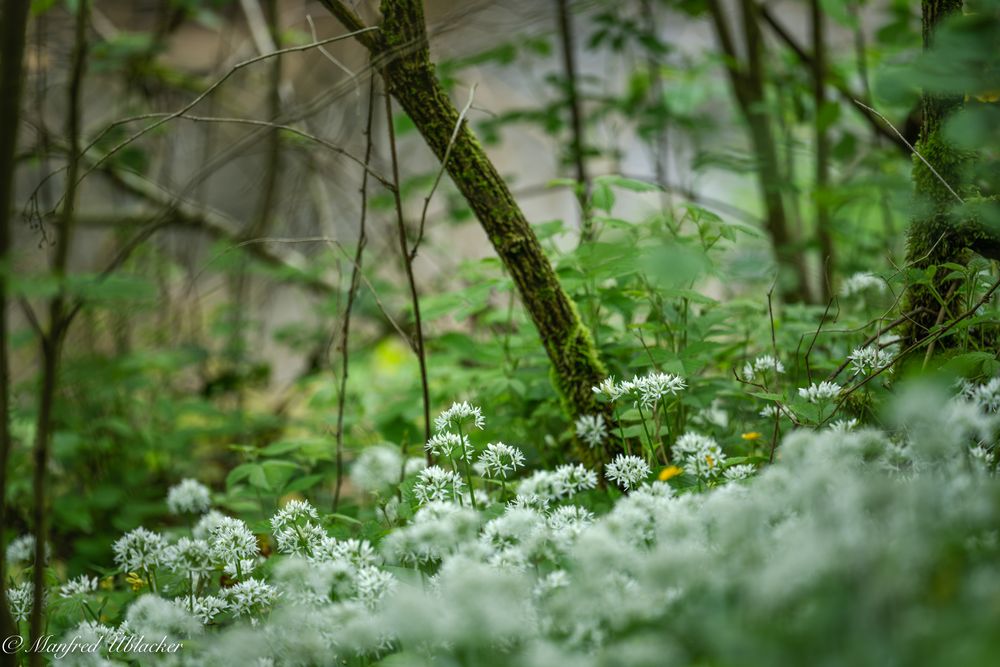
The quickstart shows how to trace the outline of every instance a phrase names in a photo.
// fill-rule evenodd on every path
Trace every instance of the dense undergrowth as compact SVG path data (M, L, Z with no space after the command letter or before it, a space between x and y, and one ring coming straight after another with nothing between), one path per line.
M909 386L885 413L886 429L847 425L797 429L780 444L774 464L734 462L711 437L690 431L672 442L669 466L659 464L661 440L646 441L643 455L621 455L603 470L607 489L596 472L575 464L526 472L521 450L489 439L500 430L470 403L455 404L436 419L438 431L428 445L436 466L386 445L367 449L353 464L351 478L368 499L358 518L318 510L306 500L286 496L269 520L249 523L214 509L210 490L191 479L170 488L162 513L182 520L126 532L113 546L115 564L63 582L54 574L46 603L53 654L71 647L65 663L102 665L115 660L167 665L504 664L514 665L817 664L986 664L1000 649L995 629L1000 619L1000 498L995 449L1000 419L1000 381L952 387ZM30 607L30 535L8 547L15 574L10 596L15 615L24 622ZM680 390L680 378L649 376L610 390L649 408ZM603 436L590 424L588 432L596 446ZM79 648L99 644L96 654Z

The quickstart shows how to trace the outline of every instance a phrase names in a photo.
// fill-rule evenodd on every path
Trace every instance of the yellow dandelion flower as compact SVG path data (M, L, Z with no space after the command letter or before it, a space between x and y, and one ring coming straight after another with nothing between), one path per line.
M666 481L683 473L683 469L675 465L671 465L662 469L657 476L660 481Z
M741 434L741 439L748 441L754 441L760 439L762 436L762 434L754 431L755 432L749 432Z

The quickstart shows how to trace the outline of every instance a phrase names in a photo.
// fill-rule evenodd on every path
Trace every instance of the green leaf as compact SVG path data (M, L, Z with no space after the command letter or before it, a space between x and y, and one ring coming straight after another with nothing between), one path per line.
M663 189L656 184L617 175L605 175L595 178L595 184L600 183L636 192L653 192L660 191Z
M604 212L610 214L615 202L615 196L610 186L604 183L595 182L591 194L591 206L596 209Z

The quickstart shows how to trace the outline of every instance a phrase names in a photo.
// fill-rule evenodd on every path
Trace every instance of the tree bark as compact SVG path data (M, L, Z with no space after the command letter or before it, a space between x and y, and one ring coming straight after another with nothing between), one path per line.
M932 165L938 176L921 159L914 159L913 178L916 196L926 208L912 220L907 241L907 263L914 268L922 269L948 262L960 262L968 245L961 230L948 212L957 202L951 189L957 188L962 177L961 172L970 155L951 147L941 135L942 124L950 114L961 108L963 101L960 96L942 96L924 92L921 98L922 121L916 150ZM912 284L908 288L905 312L923 308L921 312L908 321L902 330L905 348L923 337L934 327L940 312L948 319L958 315L959 290L949 290L944 281L947 271L939 271L932 284ZM922 0L922 29L924 50L930 49L933 43L933 34L938 24L951 14L961 12L963 0Z
M459 118L458 112L438 81L429 54L429 46L421 0L383 0L381 8L383 20L381 33L365 33L358 38L372 53L373 59L383 61L389 92L398 100L439 160L443 160L451 143L446 166L448 173L476 215L518 289L522 301L537 329L552 366L553 383L559 392L569 415L604 414L606 421L614 422L609 409L597 401L591 388L607 375L595 345L574 304L563 289L532 228L480 143L464 122L452 143L451 138ZM323 4L351 31L363 28L363 24L351 10L336 0L323 0ZM578 446L578 454L585 463L601 462L607 455Z
M7 279L10 255L10 229L13 201L16 141L18 135L22 86L22 67L30 0L5 0L0 7L0 42L2 49L0 56L0 530L7 528L6 509L6 483L11 441L9 429L9 371L7 329ZM6 588L6 540L0 531L0 636L7 637L15 634L16 628L7 603ZM8 655L1 659L7 664Z
M739 56L726 19L718 0L709 0L708 7L720 46L727 59L726 69L739 109L748 127L750 140L758 163L757 176L765 211L765 226L770 237L778 267L790 268L794 276L793 281L779 281L779 289L785 301L810 301L808 275L803 254L795 245L789 227L788 217L781 190L784 180L780 172L775 142L766 107L765 82L761 35L758 19L759 8L753 0L741 0L741 14L747 57L743 60Z
M577 86L578 80L576 66L574 36L569 0L556 0L565 82L566 102L570 116L571 138L570 148L577 181L577 196L581 210L581 242L591 242L594 236L593 217L590 202L591 187L586 167L586 152L583 117Z
M811 20L814 54L812 69L814 99L815 165L814 202L816 217L816 228L820 250L821 278L820 293L824 302L828 301L831 296L835 262L830 210L827 200L828 194L830 146L829 136L823 115L826 102L826 81L827 75L825 33L825 19L819 0L811 0Z

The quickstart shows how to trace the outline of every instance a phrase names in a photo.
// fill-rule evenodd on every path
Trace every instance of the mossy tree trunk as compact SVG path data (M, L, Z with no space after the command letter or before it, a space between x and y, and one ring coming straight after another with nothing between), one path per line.
M943 124L949 115L961 108L963 101L961 96L943 96L924 92L921 99L922 118L917 152L932 165L937 174L918 157L914 156L913 178L916 196L922 208L920 213L912 220L907 241L907 264L916 269L923 269L949 262L961 262L969 244L962 230L949 212L958 202L953 191L961 184L963 164L969 159L968 154L949 145L942 135ZM907 296L907 312L916 311L903 330L904 346L908 346L926 336L937 322L945 321L959 315L960 297L959 290L951 290L944 278L951 271L939 270L930 283L914 283L909 286ZM963 0L922 0L923 40L924 50L931 48L935 29L945 18L962 10ZM948 341L942 340L937 344L946 346Z
M452 143L451 138L459 119L459 113L437 79L429 54L429 45L421 0L383 0L381 7L383 20L380 32L359 34L358 40L370 50L375 61L383 63L388 90L400 103L439 160L448 155L446 170L476 215L516 286L522 301L538 331L552 366L553 381L570 416L603 413L610 424L614 420L608 409L597 401L591 387L605 377L606 372L589 331L582 321L574 304L562 287L536 235L480 143L464 122ZM350 9L336 0L323 0L323 4L350 30L363 29L363 23ZM601 457L579 446L580 457L587 463L596 463Z
M6 529L6 481L11 442L9 430L9 380L7 326L8 287L7 274L10 255L10 226L13 204L15 153L19 123L21 94L23 85L22 69L26 28L31 0L4 0L0 6L0 44L2 48L0 55L0 530ZM6 592L6 544L0 533L0 636L7 637L16 633L16 627L8 608Z

